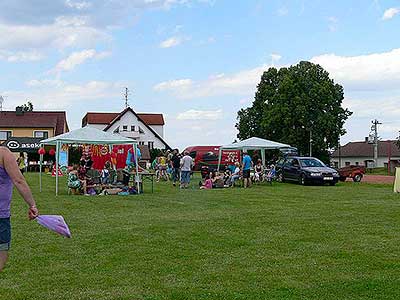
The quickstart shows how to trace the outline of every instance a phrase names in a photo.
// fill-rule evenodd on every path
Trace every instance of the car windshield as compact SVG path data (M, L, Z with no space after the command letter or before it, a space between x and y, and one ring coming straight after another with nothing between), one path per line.
M310 159L300 159L301 166L304 167L325 167L325 165L320 161L316 159L308 158Z

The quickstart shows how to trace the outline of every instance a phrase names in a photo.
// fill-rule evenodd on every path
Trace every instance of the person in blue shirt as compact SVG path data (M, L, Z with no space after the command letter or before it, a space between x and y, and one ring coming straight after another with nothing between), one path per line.
M243 166L243 174L244 184L244 188L250 187L251 185L250 171L252 166L252 160L250 156L248 155L247 150L244 150L243 153L243 162L242 160Z

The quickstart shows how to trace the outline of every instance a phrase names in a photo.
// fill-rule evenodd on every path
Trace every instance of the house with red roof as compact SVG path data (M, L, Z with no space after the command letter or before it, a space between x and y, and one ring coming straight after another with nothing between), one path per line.
M337 167L342 167L352 165L360 165L368 167L374 167L374 145L368 142L368 138L364 138L366 139L363 141L350 142L336 150L331 156L331 163ZM376 167L383 167L387 168L390 164L391 169L400 165L400 150L395 140L383 140L378 142L378 163Z
M0 144L12 137L21 138L31 138L44 139L65 133L69 131L66 115L66 111L37 111L25 112L19 108L15 111L0 111Z
M156 148L159 149L171 149L164 138L164 127L165 123L163 114L151 113L137 113L130 107L128 107L119 113L89 112L82 118L82 127L89 126L108 132L114 133L118 133L126 137L132 138L137 141L139 145L146 146L150 149Z

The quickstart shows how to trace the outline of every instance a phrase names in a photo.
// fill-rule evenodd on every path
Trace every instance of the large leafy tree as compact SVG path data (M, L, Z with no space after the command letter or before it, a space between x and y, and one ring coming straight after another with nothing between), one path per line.
M313 155L324 160L328 159L328 149L336 148L340 136L345 134L344 124L352 112L341 107L344 96L343 87L332 80L327 72L319 65L303 61L296 65L282 69L269 68L262 76L256 92L254 101L251 107L238 111L238 122L236 126L239 131L238 138L243 139L256 136L289 144L298 148L300 154L305 155L309 153L310 133L313 141Z

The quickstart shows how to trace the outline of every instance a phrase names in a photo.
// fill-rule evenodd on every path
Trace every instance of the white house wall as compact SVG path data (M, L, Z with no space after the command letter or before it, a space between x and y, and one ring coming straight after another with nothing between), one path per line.
M119 133L124 136L124 135L129 137L129 133L131 129L131 126L135 126L136 131L139 125L144 132L143 134L139 134L138 142L144 142L144 145L148 145L150 142L154 142L154 148L165 149L166 145L152 132L148 129L146 125L139 121L138 119L132 112L128 111L122 116L120 120L117 121L106 131L111 133L115 131L115 129L119 127ZM124 125L128 126L128 132L122 131Z
M163 138L164 138L164 126L160 125L150 125L150 126L153 130L157 132L157 134Z
M365 161L373 161L373 157L367 158L369 157L341 157L341 165L338 167L342 167L346 166L346 163L350 163L350 165L354 165L358 164L363 166L365 165ZM378 166L376 167L385 167L385 164L389 163L388 162L388 157L379 157L378 160ZM335 162L339 164L339 159L340 158L336 157L331 159L332 164L333 166ZM400 158L398 157L391 157L391 160L399 160Z

